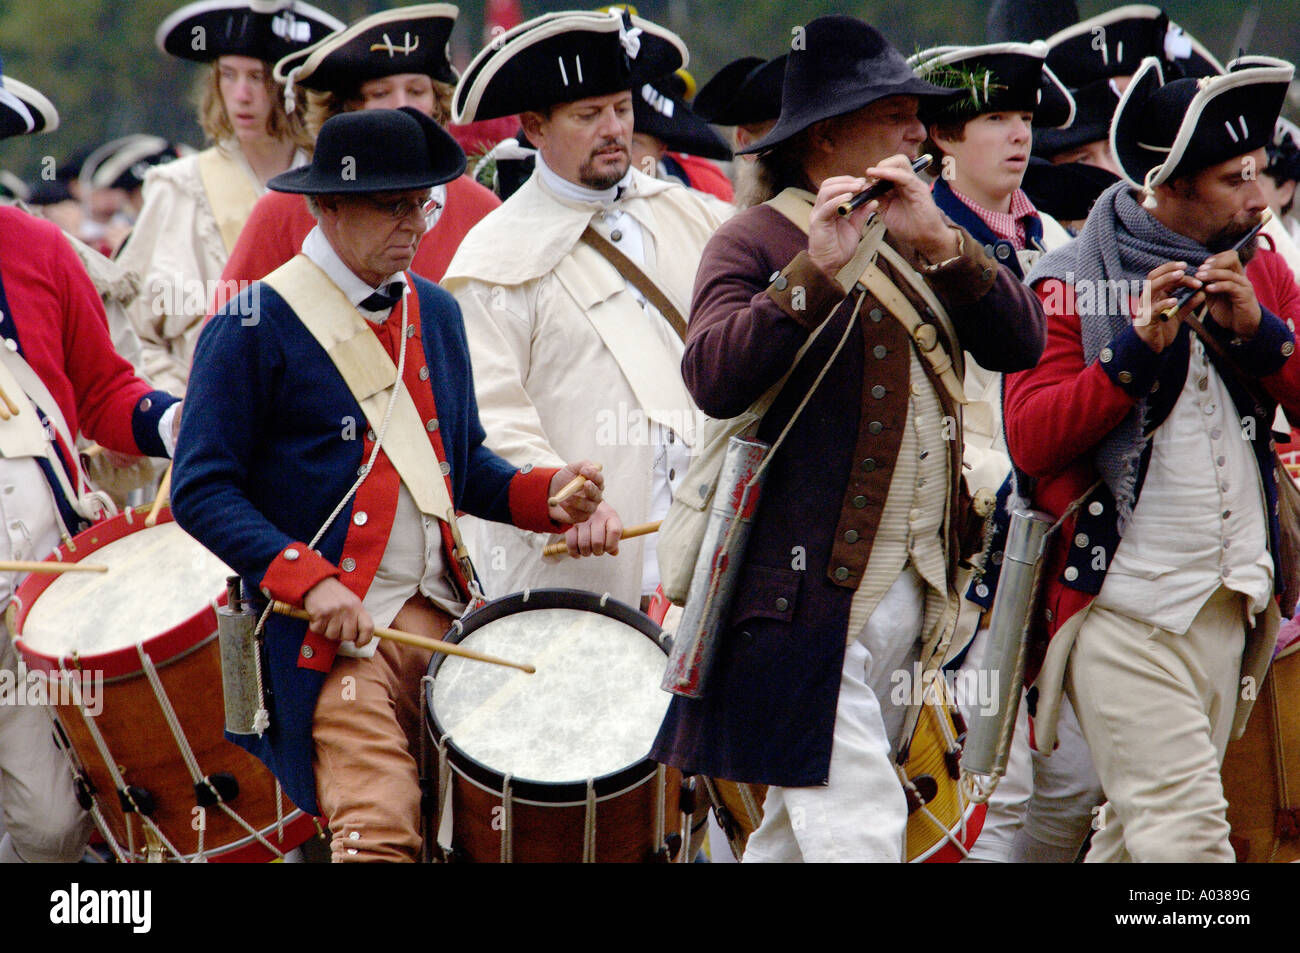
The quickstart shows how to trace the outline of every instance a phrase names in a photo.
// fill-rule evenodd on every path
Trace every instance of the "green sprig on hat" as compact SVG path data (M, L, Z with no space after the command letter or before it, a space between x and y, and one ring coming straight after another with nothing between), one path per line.
M1004 84L997 83L993 71L983 67L966 68L940 62L936 59L920 63L913 69L919 77L936 86L947 89L962 90L968 94L957 99L938 110L938 115L949 118L958 118L970 115L977 115L985 109L996 93L1007 88Z

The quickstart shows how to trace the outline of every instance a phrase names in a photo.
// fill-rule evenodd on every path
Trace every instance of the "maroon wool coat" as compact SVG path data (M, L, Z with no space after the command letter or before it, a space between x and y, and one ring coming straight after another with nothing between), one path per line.
M910 341L902 326L869 294L850 338L769 467L728 624L723 629L707 696L696 701L674 696L651 755L684 771L737 781L793 786L826 784L851 599L862 575L888 489L908 409ZM759 438L773 443L837 344L853 308L841 290L810 263L803 231L772 208L758 205L725 222L706 246L696 281L683 367L685 383L703 412L722 419L742 413L789 369L799 347L822 322L832 322L807 353L760 426ZM1036 297L965 234L966 256L939 269L927 279L951 316L962 346L989 370L1008 371L1032 367L1044 347L1044 315ZM901 280L896 281L925 317L926 307ZM952 499L958 500L960 463L953 467ZM919 261L912 249L890 242L908 261ZM802 310L792 296L796 287L804 290ZM952 459L961 461L960 440L954 440Z

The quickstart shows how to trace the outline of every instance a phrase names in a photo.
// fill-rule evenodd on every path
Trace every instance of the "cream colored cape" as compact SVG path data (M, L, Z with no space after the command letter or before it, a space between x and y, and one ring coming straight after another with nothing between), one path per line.
M489 447L516 465L554 465L588 458L604 464L605 496L627 526L648 520L656 435L693 444L699 415L681 380L682 343L665 320L644 310L616 270L578 238L590 222L602 231L600 204L559 199L535 176L466 235L441 284L455 295L464 313L480 414ZM461 524L488 595L497 596L528 587L555 586L605 592L634 605L642 592L642 540L624 542L618 556L578 561L539 558L546 537L468 518ZM684 317L688 315L695 274L704 245L721 220L697 196L677 184L661 182L634 171L619 206L640 223L645 238L646 268Z

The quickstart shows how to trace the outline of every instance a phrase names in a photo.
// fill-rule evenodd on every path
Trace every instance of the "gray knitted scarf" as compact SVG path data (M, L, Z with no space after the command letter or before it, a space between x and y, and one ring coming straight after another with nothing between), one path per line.
M1084 363L1089 366L1112 339L1132 323L1128 305L1129 296L1140 297L1142 281L1153 268L1170 261L1185 261L1194 269L1212 254L1206 247L1165 227L1141 206L1128 184L1120 181L1106 190L1098 199L1076 240L1042 257L1025 280L1030 286L1046 278L1056 278L1075 288L1076 308L1081 324ZM1115 498L1121 533L1133 511L1138 466L1144 443L1142 435L1147 418L1147 400L1143 397L1094 450L1094 464Z

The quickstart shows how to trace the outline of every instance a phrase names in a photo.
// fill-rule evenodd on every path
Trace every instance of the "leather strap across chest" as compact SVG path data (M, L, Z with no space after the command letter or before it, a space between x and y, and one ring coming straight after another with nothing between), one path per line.
M228 255L232 252L241 231L259 197L258 192L248 173L234 161L214 147L199 153L197 164L202 183Z
M263 280L283 299L324 350L361 407L371 428L378 434L391 397L390 388L398 382L397 369L386 349L342 291L308 258L300 254ZM455 516L447 480L409 391L403 385L399 390L382 448L422 512L450 523Z

